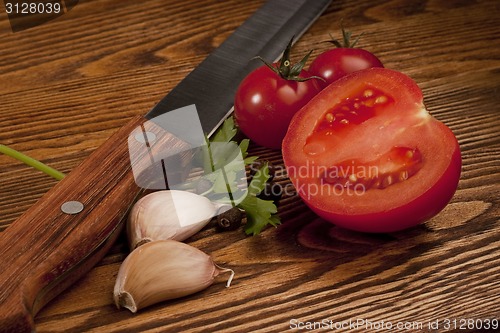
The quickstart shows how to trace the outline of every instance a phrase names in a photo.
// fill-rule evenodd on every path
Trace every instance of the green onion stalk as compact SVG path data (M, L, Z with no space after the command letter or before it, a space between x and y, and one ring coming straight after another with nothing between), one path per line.
M57 180L62 180L65 176L65 174L58 171L41 162L22 153L5 145L0 144L0 152L6 155L16 159L24 163L29 166L41 171Z

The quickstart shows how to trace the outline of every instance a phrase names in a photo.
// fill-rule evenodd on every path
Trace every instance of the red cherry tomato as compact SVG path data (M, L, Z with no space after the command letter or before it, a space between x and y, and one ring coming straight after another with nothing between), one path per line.
M381 61L374 55L368 51L363 49L342 47L329 50L322 53L310 64L308 71L313 75L323 78L325 82L320 81L323 87L325 87L329 84L350 73L361 70L374 67L384 67Z
M404 74L384 68L372 68L353 73L342 78L327 87L298 112L292 121L283 143L283 157L289 177L299 194L310 208L325 220L349 229L367 232L392 232L416 225L434 216L446 206L456 190L461 170L461 157L458 143L451 130L428 113L423 104L423 95L416 83Z
M241 131L252 140L262 146L274 149L279 149L293 115L316 95L321 89L318 83L319 79L312 79L301 82L285 79L264 65L251 72L243 81L238 88L235 99L234 110L235 119ZM311 76L303 69L298 77L306 78Z

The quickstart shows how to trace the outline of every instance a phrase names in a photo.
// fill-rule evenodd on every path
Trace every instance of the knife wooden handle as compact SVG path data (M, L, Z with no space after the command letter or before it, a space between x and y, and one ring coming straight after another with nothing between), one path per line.
M0 332L34 332L33 317L46 303L92 268L106 253L122 229L122 221L128 210L141 191L135 181L130 160L129 147L130 143L139 145L137 151L145 151L139 146L145 143L130 141L130 134L135 130L153 126L142 117L136 117L115 134L45 195L32 207L0 235ZM185 143L168 133L160 134L161 128L148 128L161 138L163 147L182 152L187 148ZM69 214L62 211L61 207L69 201L77 201L84 205L80 213ZM189 157L185 156L181 163L188 163ZM151 163L144 159L143 168ZM151 155L143 157L150 160ZM136 163L140 158L135 157Z

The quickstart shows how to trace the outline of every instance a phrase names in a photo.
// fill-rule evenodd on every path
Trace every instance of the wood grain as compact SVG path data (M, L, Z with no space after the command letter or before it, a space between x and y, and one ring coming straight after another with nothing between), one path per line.
M427 322L447 319L483 319L500 317L499 249L500 145L499 91L500 75L500 45L499 4L493 0L466 1L462 0L334 0L327 11L298 42L294 49L298 57L313 48L313 56L330 47L323 42L330 32L338 36L339 19L355 34L364 32L359 45L378 55L386 66L409 74L422 88L428 110L453 130L459 140L463 161L463 171L459 187L450 205L439 215L420 227L392 234L368 235L349 232L320 221L291 193L280 202L280 214L285 224L276 229L269 229L257 237L245 237L241 231L219 234L210 226L190 239L189 243L212 255L215 261L235 270L236 277L231 288L226 289L223 280L196 295L156 305L135 315L116 309L112 303L112 291L118 268L128 251L123 235L99 264L86 276L42 309L34 320L39 332L84 331L249 332L279 332L290 330L290 319L319 322L325 318L336 322L360 319L375 321L423 323L423 330L410 329L406 332L430 332ZM263 1L159 1L104 0L83 1L62 17L38 27L12 34L4 11L0 15L0 95L0 142L26 153L64 172L72 170L130 118L146 112L256 9ZM5 156L0 156L0 228L4 229L57 183L53 180ZM281 164L281 154L253 146L251 152ZM368 332L364 327L336 331L351 332ZM283 184L289 184L286 175L277 178ZM466 329L455 332L473 332L478 330Z

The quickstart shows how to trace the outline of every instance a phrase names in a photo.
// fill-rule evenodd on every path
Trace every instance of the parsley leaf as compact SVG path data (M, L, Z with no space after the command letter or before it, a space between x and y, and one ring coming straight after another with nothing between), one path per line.
M261 199L253 195L248 194L242 202L237 206L242 209L246 211L247 218L247 222L245 226L245 233L248 235L257 235L268 225L276 226L280 224L279 218L276 214L277 212L277 208L273 201Z
M269 178L269 174L268 163L265 163L254 175L248 187L248 191L246 196L242 202L238 206L246 211L247 217L247 222L245 226L245 233L248 234L257 235L268 225L276 226L280 224L279 218L276 214L278 209L272 200L264 200L257 197L264 189Z
M241 140L239 144L232 140L237 133L233 117L228 117L210 140L206 139L207 146L203 153L203 164L206 175L204 177L212 182L213 185L206 195L211 196L223 193L229 193L234 204L239 208L245 210L247 217L247 222L245 226L245 233L248 235L257 235L268 225L276 226L280 224L276 206L272 200L265 200L257 197L263 190L269 178L269 170L267 162L255 173L245 193L238 186L238 182L240 178L245 177L244 173L244 166L251 164L259 158L256 156L248 156L248 149L250 142L248 139Z
M214 135L211 140L211 142L227 142L231 141L237 133L237 129L236 129L233 117L228 117Z
M264 189L266 184L270 177L268 167L268 163L266 162L259 170L258 169L252 178L252 179L248 187L248 194L256 196L261 193Z

